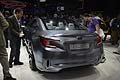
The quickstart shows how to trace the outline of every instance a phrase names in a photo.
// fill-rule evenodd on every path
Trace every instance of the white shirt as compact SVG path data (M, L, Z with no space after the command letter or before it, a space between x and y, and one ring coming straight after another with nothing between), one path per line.
M20 28L20 26L21 22L20 24L21 19L18 20L18 19L14 13L14 15L18 23L18 24Z

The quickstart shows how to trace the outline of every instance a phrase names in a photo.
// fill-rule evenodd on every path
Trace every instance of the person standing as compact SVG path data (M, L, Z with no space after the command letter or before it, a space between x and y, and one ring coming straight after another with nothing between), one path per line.
M93 18L91 14L84 14L83 17L85 21L85 25L86 25L89 32L97 33L100 37L101 36L100 33L100 27L99 22L94 16ZM105 56L104 56L101 62L102 63L104 63L106 60Z
M7 52L5 46L6 48L5 43L4 32L3 32L9 25L5 18L4 17L0 11L0 62L3 68L4 79L2 80L16 80L16 78L13 78L10 73L9 71L9 67L8 56Z
M118 44L119 36L120 38L119 34L120 36L120 14L118 14L116 18L112 20L114 21L111 22L111 33L112 45Z
M88 31L93 32L95 32L99 34L99 30L100 28L98 20L96 18L92 17L92 15L86 13L86 14L83 15L83 16L85 23L86 27L87 26Z
M20 49L21 43L21 39L24 35L23 32L20 27L21 27L21 18L23 15L23 10L19 8L16 8L14 11L14 15L10 16L8 19L10 26L10 31L9 29L10 33L10 45L11 49L9 61L9 67L12 68L13 67L13 63L14 61L14 65L24 65L22 64L24 63L19 61L20 55Z

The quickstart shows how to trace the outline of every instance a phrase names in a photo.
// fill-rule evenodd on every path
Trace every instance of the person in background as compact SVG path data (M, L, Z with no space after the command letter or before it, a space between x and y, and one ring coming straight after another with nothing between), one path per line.
M105 36L104 41L106 41L107 37L107 35L111 35L111 31L110 24L111 17L110 16L106 16L105 18L105 22L107 27L107 30L103 33L105 33Z
M111 33L112 45L114 45L118 44L119 37L120 33L120 14L118 14L116 18L112 20L114 21L111 22Z
M8 54L5 47L5 40L3 31L10 25L8 23L0 11L0 62L3 68L3 73L4 75L3 80L16 80L16 78L13 78L10 73L9 70L9 65L8 58ZM0 78L0 80L1 80L1 79Z
M19 8L16 8L14 11L14 15L10 16L8 20L10 25L10 45L11 49L9 61L9 67L12 68L13 66L12 62L13 63L14 61L14 65L23 65L23 62L20 62L19 57L20 59L20 53L21 39L24 35L22 30L21 27L21 18L23 15L23 10Z
M108 28L106 24L102 14L96 14L98 15L94 17L98 20L100 28L104 31L108 30Z
M27 25L30 21L29 20L29 16L27 15L25 15L25 24L23 25L27 26Z
M95 32L99 34L99 30L100 28L98 20L95 18L91 16L93 15L85 13L83 16L85 23L85 24L87 27L88 31L93 32Z
M102 29L105 35L104 39L102 40L105 41L106 40L108 32L108 26L107 26L105 21L102 15L103 14L95 14L95 19L97 19L99 23L100 28Z
M117 50L112 53L116 54L120 55L120 40L118 40L119 46L118 44Z
M85 13L83 16L83 17L85 21L85 23L87 27L88 31L95 33L97 33L99 35L100 28L98 20L95 18L90 14ZM104 56L101 62L102 63L104 63L106 60L105 56Z

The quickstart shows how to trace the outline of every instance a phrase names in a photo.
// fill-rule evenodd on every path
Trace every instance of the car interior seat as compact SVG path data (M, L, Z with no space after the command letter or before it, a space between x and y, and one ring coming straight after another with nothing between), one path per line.
M46 23L47 28L51 30L54 29L53 24L51 23Z
M69 30L75 30L75 25L73 23L69 23L68 26Z
M58 22L58 27L55 28L58 30L64 30L65 28L65 26L63 22Z

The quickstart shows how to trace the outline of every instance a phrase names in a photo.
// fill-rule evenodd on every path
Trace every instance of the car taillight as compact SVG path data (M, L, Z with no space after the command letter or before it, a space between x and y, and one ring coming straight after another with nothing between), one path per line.
M101 46L102 44L102 38L99 36L96 37L96 43L97 41L96 45L98 46Z
M53 44L60 42L60 40L56 40L43 37L40 37L40 41L44 47L51 48L55 48L57 47Z

